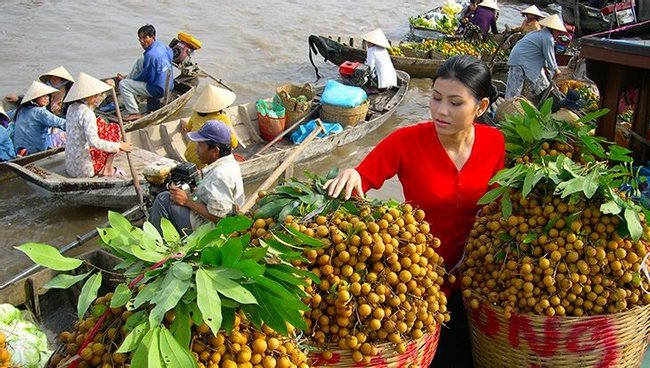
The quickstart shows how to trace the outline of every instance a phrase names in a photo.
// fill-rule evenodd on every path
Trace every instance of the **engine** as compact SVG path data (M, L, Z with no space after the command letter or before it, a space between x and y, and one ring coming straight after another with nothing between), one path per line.
M192 190L196 188L200 176L200 172L193 163L188 162L178 163L170 159L164 158L145 167L143 173L149 185L149 194L154 198L160 193L167 190L170 184L173 184L189 193Z
M370 71L369 67L365 64L358 62L344 61L339 67L339 73L344 83L350 85L359 86L363 86L367 84L370 79Z
M179 32L176 38L172 39L169 45L173 53L173 62L181 70L195 64L191 61L191 57L194 51L200 49L202 45L201 42L189 34L184 32Z

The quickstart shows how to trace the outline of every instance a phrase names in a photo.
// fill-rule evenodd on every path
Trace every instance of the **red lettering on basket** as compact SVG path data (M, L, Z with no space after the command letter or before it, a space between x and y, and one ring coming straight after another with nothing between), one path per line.
M332 357L328 359L324 358L322 354L316 354L312 356L313 360L312 366L330 366L335 365L340 362L341 358L340 353L336 352L332 352Z
M598 317L592 317L586 320L578 322L575 324L567 336L566 349L572 352L581 353L593 351L602 347L605 348L599 364L596 368L606 368L613 367L620 355L619 346L614 329L609 318L602 316Z
M514 348L518 347L520 343L520 336L522 336L532 351L536 354L543 357L549 357L554 356L558 348L559 328L557 319L553 318L546 318L544 324L543 332L539 333L532 328L530 319L525 316L513 314L509 323L509 332L508 336L510 345Z
M491 308L486 307L482 302L479 308L476 313L472 313L473 320L478 329L484 333L487 337L493 337L497 334L501 327L495 311ZM481 317L484 313L485 317L485 321L482 321Z

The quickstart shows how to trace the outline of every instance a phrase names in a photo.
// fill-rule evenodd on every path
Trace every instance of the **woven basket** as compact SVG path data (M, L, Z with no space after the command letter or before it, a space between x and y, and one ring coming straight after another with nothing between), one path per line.
M315 352L309 355L312 362L311 367L340 368L357 368L363 366L389 368L408 367L411 363L421 368L427 368L432 361L438 345L440 334L440 327L435 332L426 334L420 339L409 342L406 347L406 351L402 354L395 353L395 345L391 343L386 343L377 345L379 353L375 356L373 356L369 364L357 363L352 360L351 354L351 350L328 350L332 352L332 358L325 359L320 352Z
M276 88L276 94L281 98L282 103L286 110L287 124L290 125L304 116L310 111L312 105L313 99L315 95L311 84L307 83L302 87L291 84L286 84ZM297 102L291 98L301 96L301 95L306 97L306 102Z
M525 98L520 96L517 96L504 101L497 107L496 116L497 121L505 121L506 117L509 116L519 114L523 115L525 112L521 106L520 101L525 100L532 105L530 101Z
M474 367L502 367L506 368L535 367L575 368L600 367L625 368L640 367L647 345L650 334L650 305L632 308L624 312L608 315L577 317L549 317L537 315L517 315L513 313L510 319L505 320L503 308L481 303L478 309L474 310L466 304L470 329L474 363Z
M320 117L323 121L333 123L339 123L344 126L353 126L360 121L365 121L369 106L368 100L365 100L361 105L351 108L347 108L323 104L321 107Z

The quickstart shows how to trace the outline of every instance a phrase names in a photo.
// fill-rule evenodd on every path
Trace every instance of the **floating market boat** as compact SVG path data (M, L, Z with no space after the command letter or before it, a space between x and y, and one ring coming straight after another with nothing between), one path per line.
M309 40L310 50L323 56L326 60L338 66L345 61L349 61L364 62L366 58L366 42L360 38L348 37L329 37L314 35L310 35ZM391 60L395 69L403 71L407 73L413 78L432 78L436 73L438 69L446 60L446 58L435 55L431 59L432 53L417 56L399 56L391 55ZM506 63L501 61L494 64L493 72L507 73L507 67ZM399 43L388 41L393 45L398 45Z
M557 2L562 8L562 17L564 22L576 26L576 36L582 36L607 30L618 27L611 20L604 17L600 9L589 6L579 2L578 0L558 0Z
M123 208L137 203L137 195L129 172L124 176L81 178L70 178L65 173L65 160L64 151L23 165L12 161L4 164L27 181L55 195L65 197L69 202L100 207ZM297 146L286 137L275 143L261 154L256 154L267 142L260 138L256 106L255 102L229 107L225 111L232 122L240 144L234 153L241 159L240 166L245 180L253 180L271 172L289 156ZM391 116L406 94L410 78L408 74L398 71L398 86L380 93L368 95L369 108L365 119L352 126L346 126L342 132L322 138L317 138L310 142L307 148L296 158L296 163L302 163L325 155L337 147L347 144L365 136L379 127ZM165 157L178 162L184 161L183 154L186 148L186 134L182 131L178 120L142 128L127 134L128 140L135 145L131 155L131 162L143 186L146 182L143 173L144 167ZM125 154L115 155L114 166L129 170ZM303 121L318 117L318 108L314 108ZM322 91L322 87L316 90L316 101Z

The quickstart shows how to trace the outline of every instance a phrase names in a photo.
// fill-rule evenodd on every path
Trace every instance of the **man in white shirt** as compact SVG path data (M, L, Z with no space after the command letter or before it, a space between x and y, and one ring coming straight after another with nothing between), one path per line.
M231 151L231 132L226 124L218 120L209 120L199 131L188 133L188 138L193 141L198 142L197 153L199 159L207 165L202 171L203 177L195 191L190 194L172 184L168 191L159 194L156 198L152 207L149 221L160 231L160 220L164 217L170 220L181 234L188 234L201 225L210 222L215 222L231 213L236 212L244 203L244 188L240 168Z
M381 90L397 86L397 75L387 50L391 46L381 29L377 29L362 36L367 43L367 57L365 63L370 69L374 86Z

